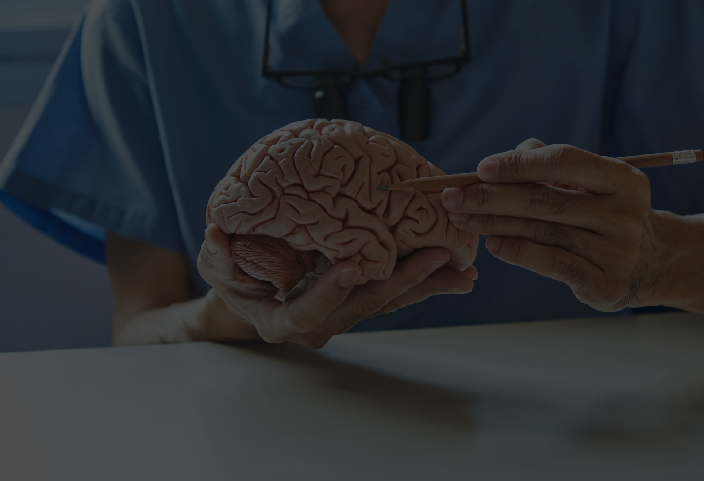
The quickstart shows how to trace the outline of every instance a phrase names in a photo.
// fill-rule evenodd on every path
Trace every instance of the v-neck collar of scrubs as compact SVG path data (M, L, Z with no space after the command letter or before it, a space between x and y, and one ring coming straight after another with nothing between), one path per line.
M365 70L375 70L381 67L386 59L394 64L423 61L459 55L461 44L461 9L459 0L439 0L431 2L424 0L392 0L384 15L365 66ZM350 67L355 60L324 12L317 0L273 0L270 39L270 64L274 71L310 71L330 69L344 69ZM446 28L454 24L457 28Z
M365 68L372 70L381 68L385 59L395 65L405 63L426 61L440 58L458 56L462 45L461 30L461 7L460 0L434 0L430 2L426 0L392 0L382 20Z
M347 68L354 62L354 58L328 19L317 0L272 0L271 30L269 39L270 51L269 55L270 64L274 71L304 71Z

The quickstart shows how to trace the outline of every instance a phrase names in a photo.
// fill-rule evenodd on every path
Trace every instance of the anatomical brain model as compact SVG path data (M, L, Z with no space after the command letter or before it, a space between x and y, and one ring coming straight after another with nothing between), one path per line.
M258 141L236 161L214 190L207 207L207 221L216 223L221 230L230 236L232 254L240 268L253 277L273 283L279 290L276 298L282 301L294 297L312 286L319 275L332 264L345 260L357 263L362 272L357 284L389 278L398 259L422 247L443 247L452 254L448 266L464 269L474 261L475 252L469 244L470 235L453 227L440 200L441 192L431 193L378 190L377 188L413 178L443 175L441 171L403 142L354 122L339 120L329 121L320 119L295 122L277 130Z

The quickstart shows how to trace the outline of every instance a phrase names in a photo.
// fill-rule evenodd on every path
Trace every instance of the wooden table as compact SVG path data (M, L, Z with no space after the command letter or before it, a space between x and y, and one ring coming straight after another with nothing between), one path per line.
M704 316L679 314L339 335L319 352L293 346L190 344L2 354L0 358L0 480L8 480L400 480L704 480Z

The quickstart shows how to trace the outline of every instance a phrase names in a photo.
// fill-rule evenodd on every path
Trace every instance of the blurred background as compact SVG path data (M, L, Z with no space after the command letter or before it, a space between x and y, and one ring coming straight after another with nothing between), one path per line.
M109 281L104 267L75 253L50 239L18 219L0 203L0 352L106 346L111 344ZM4 157L26 117L71 29L81 15L88 0L0 0L0 159Z

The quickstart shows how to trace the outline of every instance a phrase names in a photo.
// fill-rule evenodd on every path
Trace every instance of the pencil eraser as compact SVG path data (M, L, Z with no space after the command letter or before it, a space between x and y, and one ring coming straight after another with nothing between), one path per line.
M700 161L704 160L704 154L702 150L694 150L696 162L700 162Z

